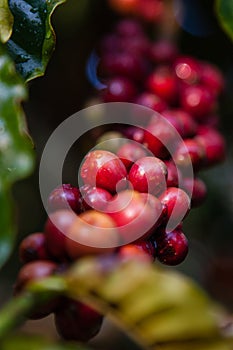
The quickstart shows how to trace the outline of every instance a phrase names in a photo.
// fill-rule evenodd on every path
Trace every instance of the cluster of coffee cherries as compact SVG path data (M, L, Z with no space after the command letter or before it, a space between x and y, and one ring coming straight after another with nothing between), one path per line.
M114 32L103 40L100 46L101 59L99 70L107 87L99 93L104 102L129 102L146 107L161 114L162 117L151 118L144 128L136 124L132 126L120 125L119 129L124 140L112 151L97 148L92 150L85 156L79 171L81 182L78 188L67 183L53 190L48 199L48 210L50 214L46 222L43 232L34 233L25 238L20 246L20 258L23 264L15 285L15 294L20 293L30 281L52 275L63 273L71 264L82 256L107 254L118 257L122 260L136 258L151 261L157 260L168 265L176 265L184 260L188 252L188 242L182 227L182 221L192 207L200 205L206 197L206 187L203 181L197 176L199 171L223 160L225 153L224 139L218 131L217 98L223 89L223 78L217 69L211 65L187 56L180 56L173 44L163 40L155 43L149 42L139 23L134 20L124 20L118 23ZM70 340L87 341L97 334L100 329L103 318L100 314L85 304L66 298L58 297L44 305L30 315L31 318L40 318L54 312L57 330L62 337ZM142 114L138 113L136 118L141 118Z

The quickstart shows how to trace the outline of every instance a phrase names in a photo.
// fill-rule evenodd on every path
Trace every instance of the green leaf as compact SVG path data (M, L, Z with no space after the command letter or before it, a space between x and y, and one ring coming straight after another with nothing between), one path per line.
M30 80L43 75L54 49L55 43L55 34L51 24L51 17L56 7L66 1L64 0L9 0L9 6L14 18L13 34L7 44L9 52L16 63L16 68L26 81Z
M0 41L4 43L10 38L12 32L13 22L13 17L8 6L8 0L1 0L0 7Z
M210 349L204 345L212 342L216 346L212 349L221 350L231 350L228 339L223 338L219 325L219 319L224 314L193 281L176 272L169 270L163 270L154 265L144 262L135 260L124 262L117 261L113 264L103 260L94 258L79 261L69 272L67 276L67 288L70 297L89 303L103 313L107 313L142 345L154 349L174 350L179 349L191 350L202 349Z
M0 267L4 263L11 250L14 238L15 231L10 190L12 184L16 181L23 178L31 173L34 164L33 157L32 143L27 134L26 126L23 112L20 103L26 96L26 92L24 84L21 79L15 71L14 63L6 53L4 46L0 43L0 204L1 208L0 217L0 223L1 227L0 236Z
M56 350L90 350L89 348L75 344L63 343L64 342L55 343L37 336L27 335L29 334L21 335L17 334L8 338L7 338L1 342L1 350Z
M216 0L215 7L217 16L222 27L231 38L233 41L233 1L231 0Z

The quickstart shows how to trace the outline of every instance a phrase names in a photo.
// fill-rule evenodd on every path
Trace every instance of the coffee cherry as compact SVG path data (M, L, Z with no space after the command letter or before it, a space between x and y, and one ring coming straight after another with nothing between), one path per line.
M120 20L115 27L115 31L117 35L124 38L126 37L132 39L135 37L144 35L142 27L139 21L132 19L127 18L127 19Z
M225 159L226 149L225 141L221 134L218 131L208 127L199 127L198 134L195 138L196 141L203 147L205 155L205 166L211 166L220 162L224 160Z
M177 93L177 82L172 70L171 71L168 67L164 66L165 67L160 67L158 68L148 77L147 84L146 84L149 90L157 95L168 103L173 103L176 101Z
M69 228L75 220L76 216L74 213L67 210L60 210L50 215L46 222L44 231L46 236L46 243L49 254L53 257L59 261L67 260L66 248L65 244L66 240L66 236Z
M125 190L116 195L113 199L109 204L106 210L115 222L117 226L122 240L122 244L126 244L138 240L143 240L147 238L158 224L162 211L162 206L160 202L157 198L153 197L154 198L153 202L147 199L150 194L146 194L146 197L135 191L129 190Z
M163 117L165 117L176 129L180 135L180 136L184 138L195 135L197 131L197 124L191 116L191 115L184 111L180 109L169 109L164 111L163 112Z
M164 161L165 166L166 164L167 170L167 177L166 184L167 182L167 187L178 187L179 183L179 180L181 183L181 174L175 163L171 160L167 161Z
M115 77L108 80L106 89L104 89L102 93L102 97L104 102L127 102L132 101L134 97L136 94L136 89L133 83L128 79L124 77Z
M144 139L144 129L135 126L131 126L123 129L122 131L126 138L127 138L134 141L139 143L143 143Z
M130 79L135 80L140 80L145 74L145 67L140 57L131 54L127 52L121 52L119 53L113 53L105 54L102 59L100 65L100 72L106 73L110 76L123 76Z
M159 159L155 157L143 157L135 162L131 168L129 172L128 179L131 184L136 191L141 192L148 192L155 195L158 195L166 189L166 185L167 169L165 164Z
M193 179L191 178L186 178L182 180L182 187L189 195L190 193L192 194L191 199L191 207L197 207L201 205L205 200L207 195L207 191L205 183L200 179L198 178Z
M175 62L174 64L174 68L176 76L184 82L189 84L193 84L197 83L200 79L200 72L201 70L200 65L198 61L192 57L182 56L184 57L178 57Z
M184 89L182 94L181 95L181 105L184 109L186 111L189 113L198 120L204 120L206 116L213 112L216 103L215 100L214 96L210 91L210 90L203 86L191 86Z
M94 210L89 210L76 217L76 218L69 227L66 237L65 245L67 253L71 259L76 259L81 256L88 255L109 253L113 252L115 248L120 244L119 234L114 221L110 216L104 213L98 212Z
M177 229L171 232L165 232L158 236L156 240L157 248L157 257L159 261L167 265L175 265L179 264L186 258L188 251L188 242L186 237L183 232L179 229Z
M127 260L134 258L149 261L154 261L155 259L156 253L155 246L149 241L141 241L143 242L133 243L135 244L130 244L120 247L117 253L120 258L120 259Z
M106 190L102 188L87 186L89 185L85 185L80 188L80 192L82 193L83 199L83 203L82 203L84 210L93 209L100 211L104 211L108 203L112 198L112 195Z
M174 155L174 160L179 167L185 168L193 166L194 170L196 170L200 169L204 162L205 156L205 150L203 146L194 138L192 139L187 139L180 143L176 150L176 151Z
M224 89L224 80L222 75L220 71L214 66L208 63L202 63L201 68L201 72L200 77L201 83L212 91L215 95L219 95Z
M169 154L168 152L169 146L170 148L173 144L174 140L176 141L176 137L174 129L166 120L161 118L157 119L153 118L151 122L146 128L145 132L144 133L144 140L143 144L157 157L162 159L167 158Z
M41 260L37 261L30 262L26 264L20 269L14 288L14 294L17 295L21 293L27 286L31 282L39 280L48 277L56 272L57 265L51 261ZM28 315L29 318L34 319L39 319L45 317L55 310L59 302L59 300L57 297L47 302L42 305L35 306L34 310Z
M117 155L125 166L126 168L130 168L133 164L134 163L139 159L146 156L147 154L145 147L134 142L129 142L120 147L120 148L117 153Z
M19 254L21 262L25 263L36 260L47 260L49 256L47 251L45 234L40 232L39 232L28 235L23 241L22 241L19 247Z
M177 55L177 47L170 41L163 39L160 40L155 42L150 46L150 49L149 56L152 61L153 62L157 64L168 64L172 62L173 62Z
M166 103L158 96L152 93L146 92L143 93L137 96L134 102L137 104L144 106L158 112L159 113L163 112L167 107Z
M114 154L107 151L96 150L87 154L81 167L80 175L84 183L91 186L101 187L111 192L115 192L118 183L126 178L127 174L126 168L119 158Z
M55 324L57 331L62 338L66 340L85 342L89 341L89 340L99 333L103 320L103 316L96 311L92 308L87 305L77 301L70 299L66 299L63 303L61 307L55 312Z
M79 191L78 188L74 187L69 184L64 184L54 190L53 190L49 196L48 201L48 208L49 212L53 212L62 209L68 209L68 206L70 206L72 210L76 212L77 213L81 212L82 208L81 207L81 196Z
M168 219L172 220L172 224L177 224L186 216L190 209L190 199L188 195L182 189L173 187L169 187L159 198L162 204L165 204L167 207L167 219Z

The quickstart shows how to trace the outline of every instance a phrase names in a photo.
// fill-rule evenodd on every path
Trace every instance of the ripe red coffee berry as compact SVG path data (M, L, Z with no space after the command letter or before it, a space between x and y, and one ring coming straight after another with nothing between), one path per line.
M162 213L162 206L160 202L157 198L153 197L153 201L148 200L149 193L145 196L138 192L130 190L125 190L116 195L113 199L109 204L106 210L115 222L118 228L121 239L121 243L124 244L130 243L139 240L143 240L147 238L158 224L158 222Z
M174 187L170 187L159 197L160 201L167 206L167 219L170 219L169 223L173 226L177 226L187 214L189 212L190 208L190 198L187 194L186 192L179 188Z
M193 179L189 178L186 178L182 180L182 188L188 193L192 193L191 202L191 207L197 207L201 205L205 200L207 195L207 189L205 184L201 179L197 178Z
M180 182L181 182L182 177L181 173L174 162L171 160L167 161L164 161L165 164L167 168L167 187L178 187L179 183Z
M143 157L147 156L148 152L147 152L146 148L141 145L136 143L137 142L128 142L121 146L117 153L117 155L125 166L126 168L130 168L137 160Z
M202 63L201 68L201 76L200 74L201 83L209 88L216 96L220 94L224 89L224 79L222 74L218 68L208 63Z
M200 169L204 162L205 158L205 150L203 146L194 138L192 139L187 139L182 142L179 144L173 157L176 164L182 168L193 167L195 171L196 170Z
M133 83L128 79L124 77L115 77L108 80L106 90L105 88L102 92L102 97L104 102L128 102L133 101L133 99L136 94L136 89Z
M136 191L141 192L148 192L155 195L159 195L160 193L165 191L166 187L167 169L165 164L159 159L155 157L143 157L135 162L131 168L129 172L128 179L131 184Z
M205 166L211 166L220 162L224 160L225 158L226 152L226 148L225 141L222 135L216 130L208 127L203 126L198 129L198 134L195 138L196 141L204 148L205 158Z
M53 190L49 196L48 201L48 208L49 212L53 212L62 209L68 209L68 206L70 206L72 210L76 212L77 213L81 212L82 209L81 204L81 196L79 191L77 187L72 186L69 184L63 184L63 185Z
M73 212L66 210L59 210L58 212L52 213L46 222L44 231L46 236L46 243L47 249L50 255L60 261L66 260L67 258L65 242L67 233L70 226L75 220L76 216Z
M76 259L84 255L92 255L110 253L114 251L116 247L120 244L120 239L118 230L115 222L109 215L93 210L89 210L76 217L76 218L69 227L66 238L65 244L65 248L68 254L71 259Z
M216 102L214 95L211 93L209 89L203 86L199 85L200 86L194 86L186 87L183 91L181 95L181 105L184 109L186 111L189 113L198 120L204 120L206 116L213 112L214 108L215 108Z
M96 150L87 154L81 167L80 174L82 179L85 184L98 187L103 188L111 192L115 192L117 184L121 181L126 179L127 173L126 169L124 165L118 157L114 154L110 152L101 150Z
M97 335L101 328L103 320L103 316L96 311L92 308L87 305L77 301L70 299L65 299L62 305L55 313L55 324L57 331L62 338L66 340L83 342L87 342L92 338Z
M174 69L177 77L186 83L190 84L194 84L198 82L200 79L200 74L201 70L200 65L198 61L192 57L182 56L184 57L178 57L175 62L174 65Z
M195 135L197 131L197 124L191 116L191 115L184 111L180 109L168 109L163 112L163 117L165 117L176 129L182 138L184 138Z
M97 187L93 187L86 185L85 185L80 188L80 191L83 197L83 201L82 203L84 210L93 209L100 211L104 211L104 210L108 204L108 202L112 199L112 195L106 190L102 188Z
M163 112L167 107L167 105L165 101L164 101L158 96L152 93L148 92L145 92L137 96L134 102L138 104L146 107L158 112L159 113Z
M17 295L23 291L30 282L39 280L48 277L56 272L57 265L51 261L45 260L36 261L30 262L26 264L20 269L14 288L14 294ZM36 306L32 312L27 316L31 319L39 319L45 317L55 310L57 306L59 301L57 297L41 305Z
M177 81L174 75L172 70L170 70L167 66L163 66L156 69L148 78L147 82L147 86L149 90L157 95L168 103L173 103L176 101L177 95Z
M19 254L21 262L25 263L36 260L47 260L49 257L46 245L46 241L45 234L40 232L35 233L31 234L30 235L25 238L24 238L19 247Z
M177 54L177 47L170 41L164 39L160 39L162 40L157 41L151 45L149 55L150 59L157 64L166 64L170 63L176 58Z
M188 251L188 241L186 237L183 232L179 229L177 229L171 232L165 232L158 236L156 240L157 248L157 256L158 260L164 264L169 265L177 265L181 263L186 258Z

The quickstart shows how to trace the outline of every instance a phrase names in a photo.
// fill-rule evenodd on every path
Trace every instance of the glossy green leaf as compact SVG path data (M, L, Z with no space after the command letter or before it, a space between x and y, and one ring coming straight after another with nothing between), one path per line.
M231 38L233 41L233 1L231 0L216 0L216 13L220 23L222 27Z
M26 126L23 112L20 103L26 96L26 91L23 83L21 79L15 71L14 63L6 53L4 46L0 43L0 204L1 208L0 217L0 223L1 227L0 236L0 266L4 263L10 252L12 247L15 231L10 191L11 185L16 181L30 174L33 168L33 146L27 134Z
M13 17L10 11L8 4L8 0L1 0L0 7L0 41L4 43L10 38L12 32L13 22Z
M100 311L106 313L146 348L156 349L177 350L179 344L181 349L189 350L204 349L211 349L205 344L214 343L213 350L231 350L230 342L222 336L219 325L219 317L225 317L223 311L219 309L197 285L189 279L174 271L164 270L145 262L136 261L121 262L117 261L113 264L99 259L87 259L78 262L68 274L67 281L67 289L71 297L79 299L89 303Z
M17 69L22 76L27 81L40 76L44 74L46 68L49 61L55 45L55 34L51 24L51 17L56 7L66 1L64 0L9 0L9 6L14 18L13 34L7 44L9 51L16 64Z
M17 334L7 338L0 343L1 347L1 350L56 350L89 350L91 349L84 346L83 346L75 344L68 344L62 342L56 343L47 340L37 336L25 335L19 335Z

